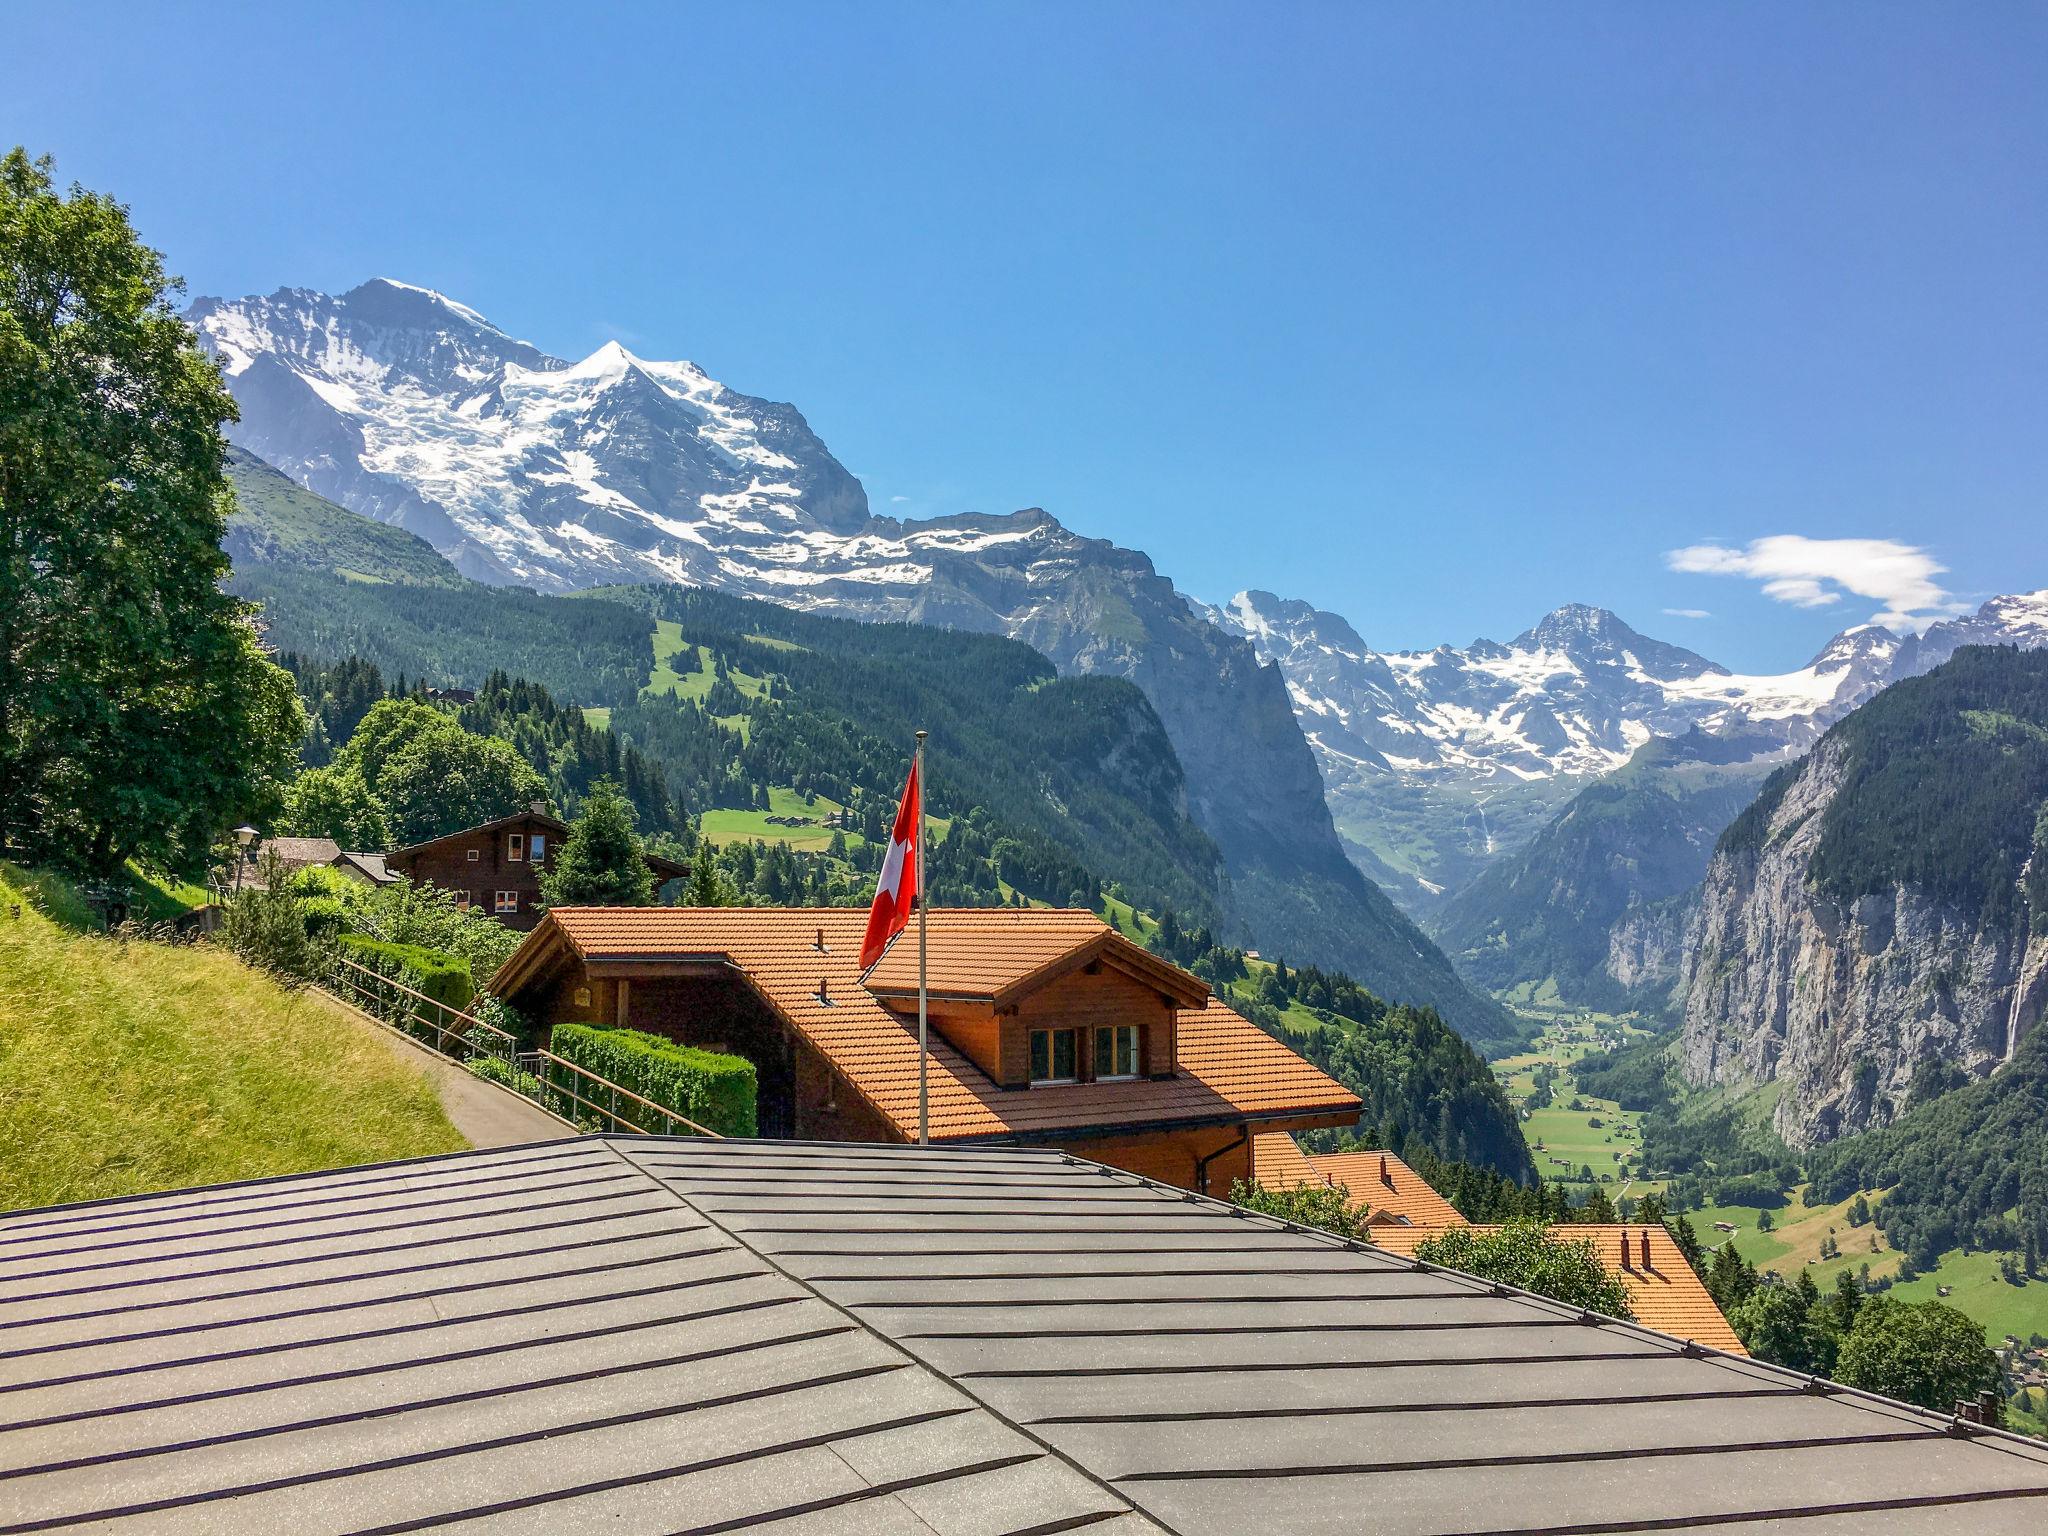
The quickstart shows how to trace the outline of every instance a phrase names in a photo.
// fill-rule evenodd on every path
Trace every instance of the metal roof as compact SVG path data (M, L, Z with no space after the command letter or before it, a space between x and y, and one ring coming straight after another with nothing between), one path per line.
M1814 1394L1802 1378L1312 1234L1050 1151L621 1138L582 1140L0 1216L0 1533L87 1527L108 1532L719 1531L985 1533L1600 1532L1745 1527L1782 1535L2038 1531L2048 1516L2048 1448L1993 1433L1954 1434L1945 1419L1849 1393Z

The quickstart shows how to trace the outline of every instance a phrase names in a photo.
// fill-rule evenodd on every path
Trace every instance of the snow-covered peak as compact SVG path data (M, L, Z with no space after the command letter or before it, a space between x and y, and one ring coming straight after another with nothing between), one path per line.
M436 290L407 283L388 277L376 277L341 296L344 300L362 304L374 303L389 294L395 303L427 303L437 315L445 315L475 327L493 331L499 330L477 311Z

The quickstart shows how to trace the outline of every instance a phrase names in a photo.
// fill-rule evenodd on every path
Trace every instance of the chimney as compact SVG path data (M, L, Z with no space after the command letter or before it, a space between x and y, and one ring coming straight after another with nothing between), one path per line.
M1645 1228L1641 1234L1641 1267L1646 1273L1653 1271L1651 1255L1650 1229Z
M1621 1267L1625 1273L1632 1271L1631 1256L1632 1251L1629 1235L1624 1227L1621 1236Z
M822 928L821 926L816 929L814 941L814 947L818 952L823 953L826 947Z
M829 994L828 978L821 976L818 983L818 987L816 995L817 999L821 1004L830 1005L832 1001Z
M535 800L530 803L530 809L533 815L546 815L546 802L541 800Z
M1392 1188L1392 1180L1390 1176L1386 1155L1381 1154L1379 1158L1378 1171L1380 1181L1388 1187Z

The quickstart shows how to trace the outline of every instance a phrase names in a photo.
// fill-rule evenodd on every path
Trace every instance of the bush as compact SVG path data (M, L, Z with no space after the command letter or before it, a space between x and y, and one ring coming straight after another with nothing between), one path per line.
M242 890L225 908L216 934L217 940L245 963L266 971L291 988L303 985L318 976L325 962L325 949L308 928L304 904L287 886L280 863L272 853L264 866L264 884Z
M635 1030L582 1024L558 1024L551 1033L553 1054L724 1136L750 1137L757 1133L757 1077L753 1064L740 1057L707 1052Z
M1491 1232L1462 1227L1449 1229L1417 1245L1417 1259L1531 1291L1565 1303L1626 1320L1634 1319L1625 1283L1606 1268L1590 1240L1575 1239L1531 1222L1512 1222Z
M505 1086L527 1098L544 1103L548 1098L546 1086L539 1077L496 1055L483 1054L471 1059L467 1064L467 1069L478 1078Z
M1936 1301L1909 1305L1883 1296L1865 1300L1841 1346L1836 1369L1842 1383L1943 1412L1950 1411L1958 1399L1974 1399L1978 1393L1997 1384L1999 1372L1994 1355L1985 1343L1983 1327L1957 1310Z
M462 957L414 945L387 942L358 934L345 934L337 941L341 955L425 996L456 1012L464 1011L476 993L467 960ZM447 1020L426 1017L432 1011L412 1004L400 994L394 994L392 1005L399 1014L417 1016L421 1022L438 1026Z

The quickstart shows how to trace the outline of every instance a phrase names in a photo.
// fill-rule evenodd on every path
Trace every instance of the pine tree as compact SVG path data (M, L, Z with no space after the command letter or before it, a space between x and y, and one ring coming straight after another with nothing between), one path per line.
M651 906L655 887L635 825L634 811L613 780L602 778L593 783L568 836L565 848L541 880L543 896L550 905Z

